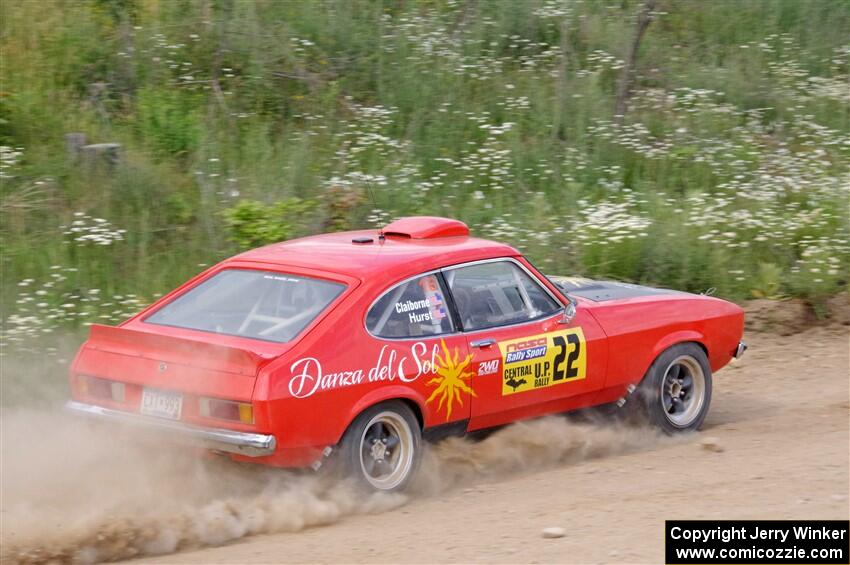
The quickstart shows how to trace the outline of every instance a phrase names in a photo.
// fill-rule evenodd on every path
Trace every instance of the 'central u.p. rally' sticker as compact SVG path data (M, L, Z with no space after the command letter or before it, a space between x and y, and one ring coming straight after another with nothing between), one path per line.
M503 362L502 376L503 380L502 394L506 395L533 390L586 378L586 343L581 327L565 330L500 342L499 346Z

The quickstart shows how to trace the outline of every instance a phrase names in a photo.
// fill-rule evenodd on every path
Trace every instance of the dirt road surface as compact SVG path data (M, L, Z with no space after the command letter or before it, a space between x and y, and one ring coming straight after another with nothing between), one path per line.
M712 408L702 433L671 439L645 428L583 423L557 416L508 426L482 441L454 438L429 447L413 495L366 495L326 476L283 471L194 456L155 437L144 437L70 418L50 406L8 405L0 415L0 563L82 563L132 558L154 563L277 563L281 562L414 563L465 562L662 563L664 519L849 518L850 477L850 344L847 324L784 336L764 332L747 335L751 348L743 358L716 374ZM21 397L36 395L39 380L19 378ZM565 537L545 540L540 533L547 527L564 528ZM26 377L26 363L20 368L4 366L4 387L17 370Z
M212 563L347 562L392 563L480 562L663 563L663 523L669 519L848 518L850 436L848 431L850 370L850 345L846 326L781 337L763 333L746 336L751 346L745 357L716 374L712 408L702 433L681 441L655 440L634 451L553 467L488 478L437 495L417 497L397 509L377 514L350 516L333 525L293 533L247 537L229 545L144 560L153 563ZM552 525L566 529L564 538L542 539L541 530Z

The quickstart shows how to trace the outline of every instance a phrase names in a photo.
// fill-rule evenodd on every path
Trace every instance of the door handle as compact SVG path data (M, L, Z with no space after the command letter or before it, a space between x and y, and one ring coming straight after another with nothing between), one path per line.
M496 343L496 340L492 338L486 338L471 342L470 345L471 347L482 348L486 348L490 347Z

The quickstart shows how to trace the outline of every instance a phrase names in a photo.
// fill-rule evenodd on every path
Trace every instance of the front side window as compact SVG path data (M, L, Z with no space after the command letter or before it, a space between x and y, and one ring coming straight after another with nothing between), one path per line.
M328 306L345 288L344 284L276 272L231 269L222 271L187 291L146 318L146 323L177 327L277 342L286 342L292 340Z
M445 293L438 276L434 274L429 274L408 281L387 291L369 310L366 321L367 329L375 336L389 338L399 338L429 336L451 333L453 329L451 319L446 302Z
M560 305L553 299L519 266L508 260L478 264L452 269L445 272L446 279L451 290L464 330L474 330L524 322L555 313L560 309Z

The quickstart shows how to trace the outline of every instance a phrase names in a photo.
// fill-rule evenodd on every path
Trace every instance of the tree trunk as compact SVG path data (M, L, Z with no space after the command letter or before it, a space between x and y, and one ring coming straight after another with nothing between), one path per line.
M655 10L656 0L646 0L638 15L635 34L624 66L621 71L618 85L616 102L614 114L614 118L617 123L622 123L628 108L628 103L633 91L636 74L637 57L641 41L646 30L653 18L652 12Z

